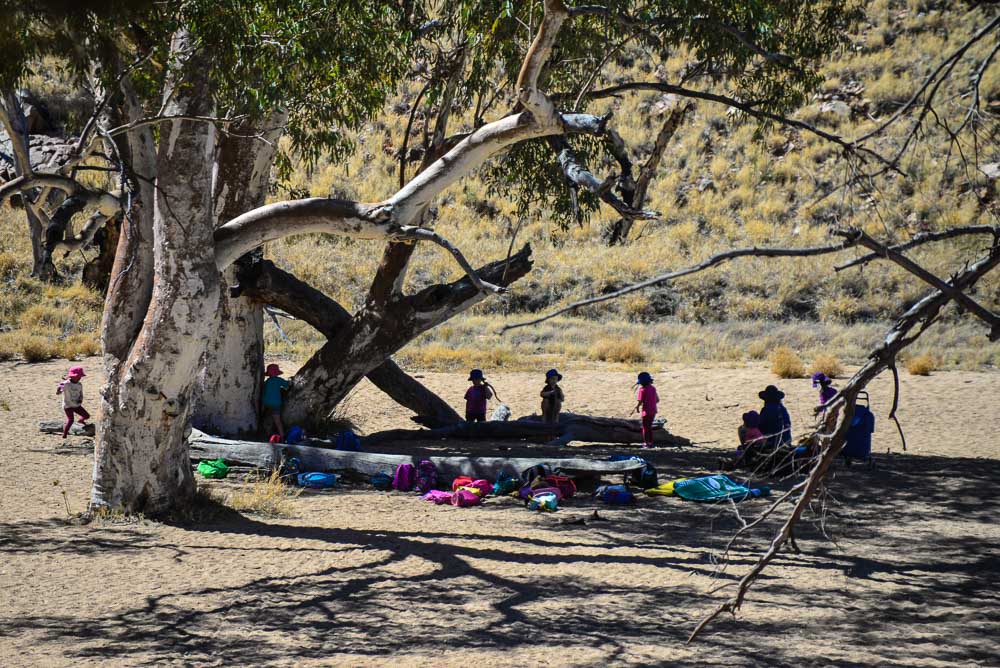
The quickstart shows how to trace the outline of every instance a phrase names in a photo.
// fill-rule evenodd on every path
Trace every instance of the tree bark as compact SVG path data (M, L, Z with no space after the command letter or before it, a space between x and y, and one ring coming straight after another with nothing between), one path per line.
M218 298L219 274L215 264L210 182L215 148L215 129L209 124L175 119L161 126L156 163L156 186L153 223L153 293L140 330L125 361L113 365L103 397L97 440L91 509L114 508L131 513L160 514L193 495L194 488L185 433L190 418L195 379ZM164 91L165 113L172 115L207 115L213 112L205 67L187 31L180 30L174 35Z
M352 325L352 316L340 304L268 261L264 261L239 273L238 279L244 295L260 303L272 305L310 324L330 340ZM366 375L372 383L398 403L414 412L414 420L426 426L433 427L457 423L462 419L450 405L406 373L389 358ZM332 404L327 407L327 413L334 408Z
M467 277L450 284L431 286L413 295L396 300L379 310L364 309L354 317L349 327L338 332L296 373L284 412L286 424L316 425L322 423L334 405L340 402L359 380L418 335L454 316L482 300L485 296ZM499 260L483 267L476 272L483 280L507 286L527 274L532 265L530 247L526 246L508 260Z
M249 300L231 296L228 290L221 289L215 319L198 380L198 388L192 424L200 429L223 435L248 435L256 432L259 420L259 403L262 384L264 355L263 312L260 304ZM265 130L283 126L286 114L276 112L263 120L267 141L251 138L261 130L252 123L242 124L235 133L220 137L213 189L215 226L223 223L264 204L281 129ZM247 254L223 272L223 284L236 285L239 268L263 260L259 249Z

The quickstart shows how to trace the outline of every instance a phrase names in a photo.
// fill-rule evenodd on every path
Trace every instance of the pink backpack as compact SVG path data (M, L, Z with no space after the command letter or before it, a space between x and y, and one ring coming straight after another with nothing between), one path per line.
M465 486L478 488L481 492L479 497L484 498L493 492L493 485L486 480L482 479L478 479L470 482Z
M416 475L415 467L411 464L399 464L395 471L392 484L393 489L400 491L407 492L412 491L414 486Z
M430 501L438 505L452 502L453 494L454 493L437 490L430 490L421 497L425 500Z
M472 492L465 489L460 489L452 495L451 501L452 505L459 507L466 507L478 505L483 500L479 496Z
M435 488L437 481L437 468L435 464L429 460L421 460L417 466L415 482L415 490L420 493L425 493Z

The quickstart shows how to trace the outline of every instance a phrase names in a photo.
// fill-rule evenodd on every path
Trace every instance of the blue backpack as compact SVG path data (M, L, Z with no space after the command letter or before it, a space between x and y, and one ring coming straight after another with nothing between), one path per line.
M337 476L331 473L313 472L301 473L297 476L298 485L304 487L318 489L324 489L334 487L337 482Z
M638 456L618 455L613 455L609 457L609 461L627 461L634 460L640 462L644 465L643 468L625 475L625 482L638 487L644 490L654 488L658 486L658 475L656 469L643 458Z
M390 490L392 488L393 480L393 476L385 472L379 472L371 476L370 482L377 490L384 491Z
M595 493L595 497L606 504L613 505L626 505L635 503L635 495L624 485L603 485L598 488Z
M335 449L349 451L359 451L361 448L361 443L359 438L352 430L345 430L345 431L338 433L335 440Z

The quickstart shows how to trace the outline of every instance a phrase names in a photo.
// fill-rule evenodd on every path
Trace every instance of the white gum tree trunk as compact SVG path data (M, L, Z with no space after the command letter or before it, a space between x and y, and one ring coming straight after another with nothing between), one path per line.
M161 125L156 160L156 188L153 217L153 289L142 325L125 358L110 359L109 380L104 392L96 449L91 509L110 507L133 513L159 514L191 495L195 490L184 433L188 427L197 372L206 344L218 299L219 275L214 260L212 202L210 187L215 150L215 130L210 123L176 120ZM206 68L190 55L193 50L187 34L179 31L172 41L172 55L165 91L166 115L210 115L212 102L204 75ZM130 267L120 267L112 282L128 272Z
M264 347L263 336L263 311L261 305L243 296L231 297L225 286L237 284L235 264L224 271L215 320L198 380L198 388L192 424L200 430L223 435L249 435L257 430L259 418L259 402L262 383ZM213 186L215 222L216 226L264 204L278 140L286 115L276 112L262 122L264 141L251 137L262 129L248 126L220 139ZM260 261L260 251L254 250L243 256L236 264Z

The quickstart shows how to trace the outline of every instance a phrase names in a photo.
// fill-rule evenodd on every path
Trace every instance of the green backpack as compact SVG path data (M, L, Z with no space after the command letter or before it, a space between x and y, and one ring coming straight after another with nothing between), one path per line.
M227 477L229 472L229 468L222 458L217 460L204 460L199 463L196 470L205 478L212 478L219 479Z

